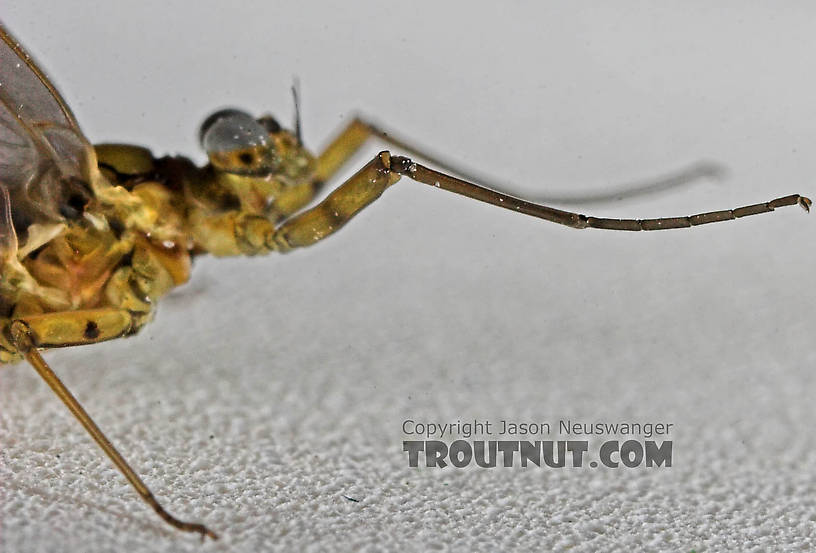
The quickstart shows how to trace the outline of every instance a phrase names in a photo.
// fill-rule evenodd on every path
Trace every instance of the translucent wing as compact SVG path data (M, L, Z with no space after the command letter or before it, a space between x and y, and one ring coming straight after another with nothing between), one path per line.
M10 198L6 187L0 182L0 254L7 253L14 253L17 249L17 237L13 225L11 215ZM5 257L0 257L0 268L2 265Z
M15 253L17 240L9 238L15 236L22 242L26 239L28 228L33 224L59 223L77 212L69 208L92 195L88 180L95 162L93 149L82 134L71 112L54 87L15 39L0 25L0 187L6 188L0 199L11 216L0 217L0 262Z

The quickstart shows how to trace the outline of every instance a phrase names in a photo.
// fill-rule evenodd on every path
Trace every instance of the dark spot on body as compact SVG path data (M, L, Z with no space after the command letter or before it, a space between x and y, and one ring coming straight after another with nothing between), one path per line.
M221 209L228 211L239 210L241 206L241 202L239 197L233 194L224 194L220 199Z
M98 166L101 171L107 172L106 176L110 177L117 184L121 184L127 179L127 175L124 174L119 171L112 165L108 163L102 162L98 162Z
M0 316L5 317L9 317L13 311L15 306L9 302L5 302L1 297L0 300ZM0 330L0 334L4 331ZM0 345L0 349L2 349L2 345Z
M155 168L152 180L158 182L171 191L182 191L186 185L195 186L198 184L197 178L192 175L199 175L199 169L188 159L181 157L173 157L165 156L154 161Z
M250 153L246 152L239 154L238 159L239 157L239 161L244 165L248 165L247 166L252 164L254 160L254 156Z
M66 205L62 205L59 209L59 213L64 217L69 220L74 220L78 219L81 213Z
M125 227L121 220L114 218L109 218L108 223L110 228L117 240L120 239L125 230Z
M27 258L31 260L35 260L44 250L46 248L47 244L45 244L33 250L28 254Z
M82 195L77 193L72 193L67 199L65 203L60 206L59 210L61 215L70 220L74 220L80 217L84 211L85 207L87 203L87 199Z
M99 338L100 332L97 323L89 320L86 324L84 332L84 337L89 340L93 340Z
M133 255L133 251L131 251L123 255L120 261L120 266L130 266L132 265Z
M325 187L326 183L324 180L319 179L315 180L311 183L312 192L313 197L314 196L320 193L324 187Z
M98 165L99 168L108 172L107 176L111 177L115 184L121 185L130 191L137 184L148 181L157 181L161 182L159 175L154 171L143 172L139 173L129 173L120 171L112 165L104 162L99 162Z

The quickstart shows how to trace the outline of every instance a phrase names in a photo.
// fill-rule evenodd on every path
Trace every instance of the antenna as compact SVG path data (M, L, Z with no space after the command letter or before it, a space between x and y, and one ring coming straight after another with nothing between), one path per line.
M296 75L293 79L293 84L291 88L294 100L295 114L295 132L297 140L300 145L303 145L301 127L300 102L300 83L298 78Z

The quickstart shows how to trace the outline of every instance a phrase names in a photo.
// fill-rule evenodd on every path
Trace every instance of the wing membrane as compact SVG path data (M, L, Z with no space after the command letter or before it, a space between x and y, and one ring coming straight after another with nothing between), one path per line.
M2 70L2 84L4 97L10 99L20 117L27 121L46 121L73 128L79 134L79 128L71 111L56 89L36 64L29 54L25 52L19 42L10 34L0 22L0 37L4 43L0 55L0 70Z
M25 239L28 227L35 223L46 224L64 221L63 207L73 194L91 195L87 180L90 165L94 160L93 149L82 134L73 115L55 88L16 40L0 25L0 185L6 189L10 207L11 223L6 218L0 218L0 237L17 236L21 241ZM12 240L0 240L0 260L15 253L9 251Z

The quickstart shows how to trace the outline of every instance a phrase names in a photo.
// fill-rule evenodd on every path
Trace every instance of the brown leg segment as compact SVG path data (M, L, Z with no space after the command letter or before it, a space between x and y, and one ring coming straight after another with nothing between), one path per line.
M577 229L592 228L611 230L643 231L681 228L734 219L772 211L779 207L797 204L808 211L812 202L807 198L799 195L791 195L768 202L730 210L709 212L691 216L649 219L615 219L599 218L562 210L516 198L422 166L405 157L393 156L385 150L331 193L318 205L287 220L275 229L267 220L258 218L257 227L250 230L254 241L265 245L265 249L283 251L312 245L337 231L355 215L378 198L402 176L506 209Z
M39 352L31 329L25 321L17 319L10 324L11 337L14 345L17 349L63 402L136 490L139 495L153 508L160 517L173 526L183 531L194 532L213 539L219 539L215 533L202 524L181 521L168 513L158 502L150 490L115 448L76 399L44 360Z
M619 219L599 218L561 210L519 199L422 166L405 157L393 156L391 160L391 170L401 175L405 175L413 180L440 188L500 207L578 229L593 228L610 230L645 231L682 228L723 221L774 211L778 207L797 205L808 211L812 203L810 199L796 194L780 198L768 202L728 210L708 212L691 216L649 219Z

